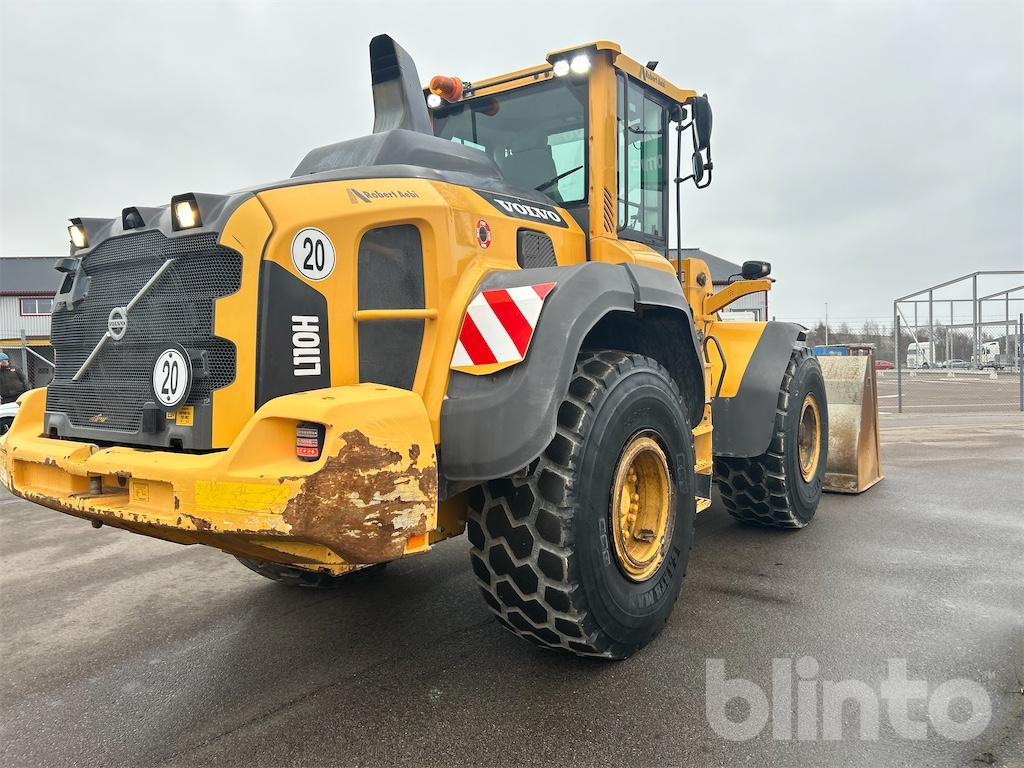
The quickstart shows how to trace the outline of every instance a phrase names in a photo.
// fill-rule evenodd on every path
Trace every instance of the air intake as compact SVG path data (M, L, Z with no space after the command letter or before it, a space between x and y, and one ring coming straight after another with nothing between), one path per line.
M432 135L432 130L420 82L413 58L388 35L378 35L371 40L369 48L374 108L375 112L373 132L378 133L395 129L406 129Z

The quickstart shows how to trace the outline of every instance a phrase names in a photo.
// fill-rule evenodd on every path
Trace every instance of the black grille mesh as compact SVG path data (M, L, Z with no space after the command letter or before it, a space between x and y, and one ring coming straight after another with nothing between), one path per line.
M140 431L143 404L151 398L152 367L158 354L171 343L178 343L190 351L206 351L210 376L194 380L187 403L200 404L214 391L233 381L237 356L233 342L213 335L213 301L240 289L242 258L238 252L217 244L215 233L169 238L155 230L109 239L83 258L82 268L91 279L88 295L75 310L61 306L52 316L51 340L56 354L56 374L47 391L48 411L66 413L72 425L129 433ZM126 305L169 257L176 261L128 314L127 332L120 342L108 342L78 383L71 380L107 329L107 318L112 308ZM95 424L89 420L101 413L106 420Z
M519 229L517 235L517 259L520 267L525 269L553 267L557 266L553 243L548 235L531 230Z

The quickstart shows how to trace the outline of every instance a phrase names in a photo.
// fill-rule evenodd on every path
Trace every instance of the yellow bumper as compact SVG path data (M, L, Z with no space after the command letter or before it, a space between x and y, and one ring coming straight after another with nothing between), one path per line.
M46 389L33 390L22 397L20 411L8 434L0 440L0 481L18 496L65 513L179 543L205 543L237 555L305 566L342 570L350 566L386 561L429 548L428 536L437 526L437 464L431 428L421 399L410 392L372 383L307 392L278 398L262 406L226 451L195 455L58 440L42 436ZM302 420L326 425L324 453L317 462L303 462L295 457L295 427Z

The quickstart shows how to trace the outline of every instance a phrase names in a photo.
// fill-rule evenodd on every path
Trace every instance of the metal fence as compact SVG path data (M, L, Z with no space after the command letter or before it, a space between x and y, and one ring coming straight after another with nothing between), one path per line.
M896 374L896 410L960 408L965 411L1010 408L1024 409L1024 372L1021 365L1022 315L1024 287L1019 281L1024 270L974 272L927 287L893 300L893 360Z
M1005 337L1010 343L1010 353L991 353L980 359L949 357L928 360L916 353L915 343L903 330L900 317L896 318L894 338L896 347L895 361L893 370L879 372L879 396L881 409L898 412L937 411L960 411L969 412L1009 410L1024 410L1024 368L1020 365L1021 355L1020 341L1024 333L1024 314L1020 314L1013 323L1010 334Z
M938 353L926 360L917 352L929 339L925 332L907 330L899 313L892 324L880 318L838 318L827 324L807 318L787 318L808 326L808 343L818 355L835 354L858 354L866 345L874 349L879 409L883 413L966 413L1024 411L1024 374L1019 363L1021 356L1020 339L1024 338L1024 314L1019 313L1011 319L1008 334L1003 319L998 329L993 326L981 326L979 336L981 345L986 345L975 362L972 345L973 330L948 329L948 324L935 322L933 339ZM952 354L945 353L947 343Z

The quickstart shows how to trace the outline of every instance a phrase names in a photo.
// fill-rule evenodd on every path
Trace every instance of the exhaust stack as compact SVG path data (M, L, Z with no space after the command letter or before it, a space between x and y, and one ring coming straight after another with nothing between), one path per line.
M431 125L420 82L413 58L388 35L378 35L371 40L369 45L373 100L375 113L373 132L378 133L395 129L406 129L432 135Z

